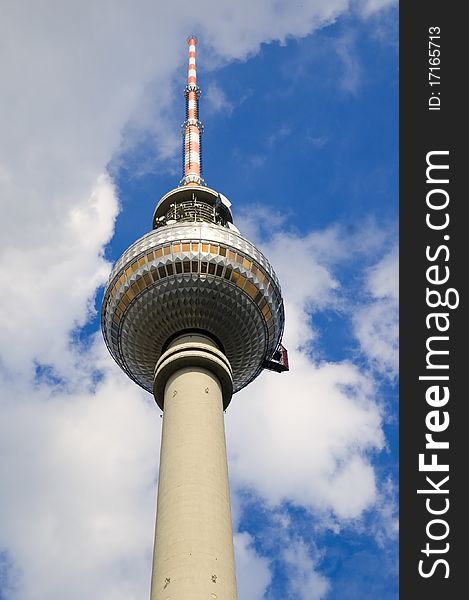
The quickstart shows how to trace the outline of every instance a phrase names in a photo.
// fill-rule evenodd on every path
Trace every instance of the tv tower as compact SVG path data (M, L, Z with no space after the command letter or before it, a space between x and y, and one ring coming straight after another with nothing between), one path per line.
M188 81L185 89L186 119L183 124L183 176L178 187L165 194L156 205L153 217L153 229L130 246L113 267L104 293L101 322L104 339L113 358L131 379L153 395L163 414L156 525L151 592L151 600L236 600L236 585L223 412L228 406L233 394L249 384L264 368L280 372L288 369L286 350L281 345L284 322L284 308L279 282L268 259L233 226L231 204L225 196L206 186L202 176L202 125L199 119L199 95L196 70L196 37L188 38L189 50Z

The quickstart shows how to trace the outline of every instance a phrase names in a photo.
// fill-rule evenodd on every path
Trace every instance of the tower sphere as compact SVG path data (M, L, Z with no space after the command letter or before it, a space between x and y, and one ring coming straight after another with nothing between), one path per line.
M186 102L186 119L182 125L183 141L183 170L180 185L163 196L157 205L153 217L153 230L138 240L127 249L112 270L103 298L101 323L105 341L111 354L120 367L141 387L155 394L157 403L162 407L163 401L154 390L155 368L160 358L174 338L181 334L198 333L211 337L228 359L232 373L233 392L238 391L255 378L264 367L279 371L288 369L287 361L278 357L284 350L280 344L284 326L284 310L279 282L268 260L252 243L242 236L234 225L229 200L206 185L202 175L202 142L203 126L199 118L199 103L200 89L197 84L196 53L197 38L191 35L188 39L188 61L187 84L184 91Z
M229 200L207 187L186 185L171 191L160 200L154 215L154 230L145 235L128 248L114 266L104 293L102 316L102 330L110 353L122 369L144 389L152 392L155 366L170 340L180 333L193 331L204 332L216 340L229 360L233 373L233 392L238 391L255 378L278 348L283 331L284 313L280 287L273 268L263 254L233 227Z

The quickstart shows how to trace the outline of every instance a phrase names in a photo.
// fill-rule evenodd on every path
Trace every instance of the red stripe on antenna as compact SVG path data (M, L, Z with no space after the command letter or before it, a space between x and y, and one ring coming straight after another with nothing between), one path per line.
M192 35L187 38L187 42L189 47L188 56L188 72L187 85L185 90L186 102L186 120L183 124L183 177L179 185L204 185L204 181L201 176L201 136L203 129L202 123L198 120L198 99L200 95L200 90L197 85L196 60L196 52L197 38Z

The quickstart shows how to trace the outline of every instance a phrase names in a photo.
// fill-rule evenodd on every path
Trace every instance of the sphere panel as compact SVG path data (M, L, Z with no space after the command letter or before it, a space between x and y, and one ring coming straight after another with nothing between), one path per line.
M284 318L282 298L277 278L266 258L249 242L236 233L214 224L187 224L163 227L144 236L128 249L114 267L103 299L102 326L105 340L112 355L121 367L140 385L151 392L153 384L153 370L169 337L185 329L200 329L210 332L220 340L233 369L234 391L241 389L261 371L263 361L271 356L276 349L283 331Z
M137 300L128 311L121 337L120 350L134 379L147 389L151 389L155 364L162 352L162 347L168 338L182 329L200 328L201 323L216 337L225 341L224 349L227 356L231 357L233 371L251 373L263 359L262 344L265 337L265 328L261 315L254 319L242 307L249 309L246 300L240 299L234 303L232 294L225 294L218 291L215 297L213 287L210 281L206 281L207 287L203 285L196 286L189 280L185 287L173 280L169 285L155 284L151 292L146 293L143 301ZM195 306L192 299L195 293L201 301ZM162 291L161 287L171 287L172 282L175 288ZM222 309L226 319L220 319L219 314ZM244 386L248 382L240 379L239 386Z

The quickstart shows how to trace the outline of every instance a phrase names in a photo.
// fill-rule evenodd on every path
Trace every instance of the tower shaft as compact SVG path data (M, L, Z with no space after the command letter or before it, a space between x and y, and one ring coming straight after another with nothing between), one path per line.
M223 407L229 392L231 377L229 363L213 342L205 336L191 334L179 337L157 363L155 381L155 394L161 403L161 390L164 389L164 410L159 479L151 600L203 600L210 599L237 600L224 425Z

